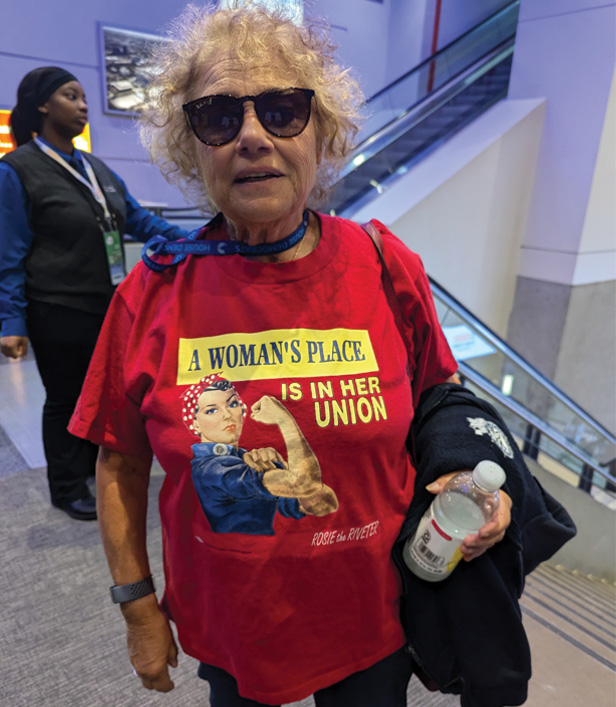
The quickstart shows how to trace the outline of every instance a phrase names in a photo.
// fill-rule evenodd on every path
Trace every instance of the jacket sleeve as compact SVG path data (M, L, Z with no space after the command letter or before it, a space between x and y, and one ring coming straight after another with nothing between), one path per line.
M26 302L25 289L26 276L24 262L32 244L33 234L29 224L27 197L17 174L11 166L0 164L0 332L1 336L27 336L25 317Z
M124 190L125 196L127 220L126 221L126 232L142 242L146 242L153 236L158 235L162 235L169 240L175 240L183 238L187 236L188 232L178 226L173 225L161 218L153 214L139 204L133 196L129 192L124 181L114 172L112 172Z

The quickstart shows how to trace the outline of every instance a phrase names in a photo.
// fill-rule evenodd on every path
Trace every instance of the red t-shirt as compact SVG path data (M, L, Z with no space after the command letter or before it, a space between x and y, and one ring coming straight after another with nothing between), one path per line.
M404 446L415 402L423 390L448 378L458 368L439 326L422 261L382 225L384 250L414 350L408 355L382 288L379 258L371 240L356 223L321 215L322 236L316 251L297 261L280 264L251 261L240 256L192 256L161 275L139 264L119 287L111 305L69 430L117 452L139 456L153 451L166 473L160 496L166 590L163 604L176 625L183 650L199 660L222 668L236 677L241 695L262 702L293 702L370 666L402 647L404 640L398 616L399 578L389 555L412 498L415 473ZM277 473L304 461L320 466L321 480L337 504L323 515L311 515L296 498L277 498L263 475L242 460L245 450L272 448L278 452ZM191 388L213 373L230 380L246 412L241 423L236 415L228 429L242 430L237 449L224 437L198 438L211 418L197 418ZM289 424L272 422L272 409ZM278 402L255 406L264 396ZM225 237L214 229L207 238Z

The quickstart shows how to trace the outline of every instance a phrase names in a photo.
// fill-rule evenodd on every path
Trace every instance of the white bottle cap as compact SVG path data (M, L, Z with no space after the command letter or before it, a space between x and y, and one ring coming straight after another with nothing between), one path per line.
M506 475L503 469L497 463L487 460L485 460L478 463L473 472L473 479L477 485L488 491L493 492L500 488L504 483L506 479Z

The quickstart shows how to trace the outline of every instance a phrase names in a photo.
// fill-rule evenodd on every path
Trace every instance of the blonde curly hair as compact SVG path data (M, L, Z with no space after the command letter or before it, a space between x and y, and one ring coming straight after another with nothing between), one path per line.
M317 171L317 180L309 200L312 206L321 203L353 147L353 141L359 129L363 96L358 84L348 69L342 68L334 59L335 46L331 42L327 25L320 20L308 20L300 28L289 19L288 10L281 5L272 9L240 0L236 0L229 9L189 5L173 23L168 34L169 41L160 43L153 58L159 72L150 83L139 121L142 142L168 182L177 184L187 199L204 211L217 211L216 206L209 197L197 165L195 139L183 113L182 104L199 97L195 92L204 73L222 56L228 53L246 72L259 65L270 65L275 58L296 75L296 85L314 89L316 102L313 111L317 139L322 146L322 159Z

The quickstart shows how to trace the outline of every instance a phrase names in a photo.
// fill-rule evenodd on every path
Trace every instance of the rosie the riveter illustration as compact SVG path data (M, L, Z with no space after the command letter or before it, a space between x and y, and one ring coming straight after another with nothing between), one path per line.
M337 510L338 502L335 492L322 482L320 465L294 418L277 399L265 395L252 406L250 414L258 422L279 427L286 446L287 461L272 446L248 451L238 446L246 413L246 407L231 382L217 374L204 378L184 393L183 417L190 430L202 440L193 446L192 479L204 512L212 530L219 533L240 533L258 535L274 535L273 522L277 512L283 516L299 519L306 515L324 516Z

